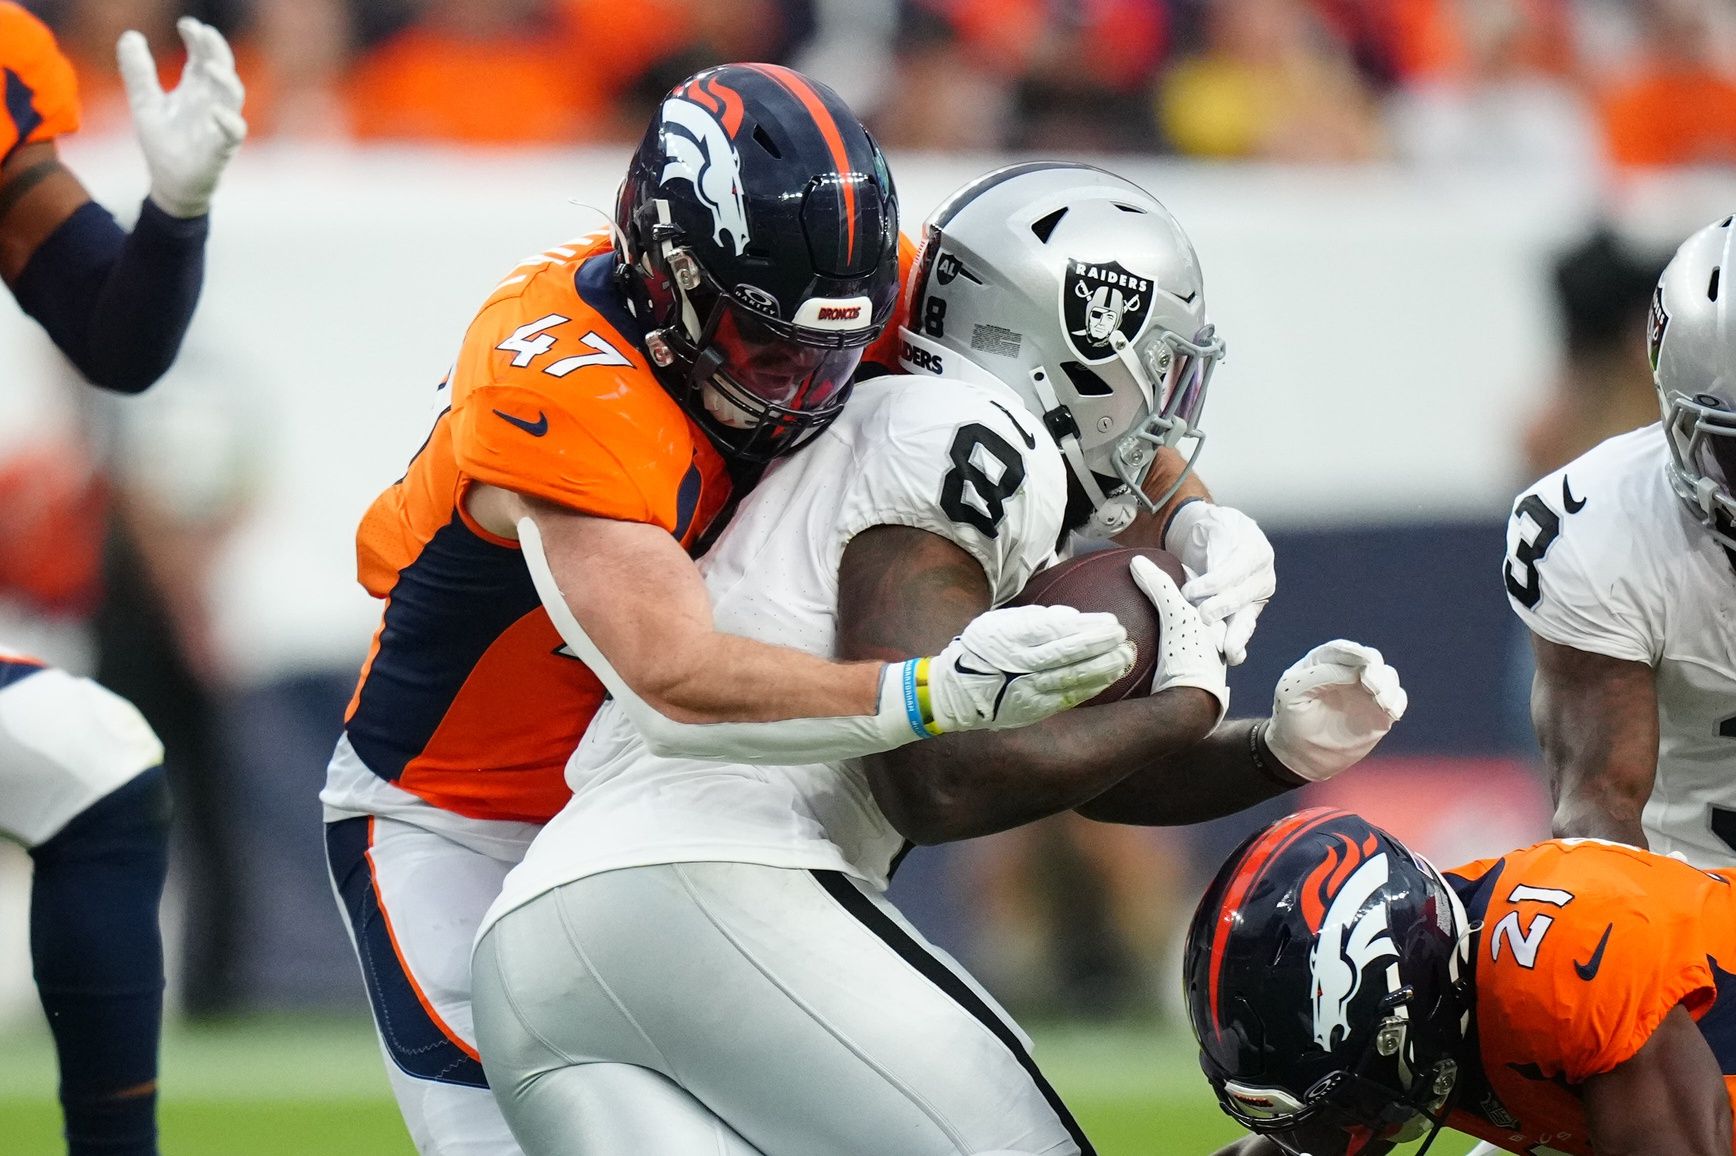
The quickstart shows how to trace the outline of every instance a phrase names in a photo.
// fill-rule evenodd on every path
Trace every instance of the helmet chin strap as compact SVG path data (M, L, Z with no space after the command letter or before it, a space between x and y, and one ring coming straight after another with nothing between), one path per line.
M1076 532L1086 538L1096 540L1111 538L1131 525L1136 516L1136 500L1126 495L1106 496L1085 459L1080 442L1078 425L1070 410L1061 404L1045 369L1037 366L1029 375L1033 390L1044 407L1042 420L1067 461L1075 479L1084 491L1091 508L1091 515Z

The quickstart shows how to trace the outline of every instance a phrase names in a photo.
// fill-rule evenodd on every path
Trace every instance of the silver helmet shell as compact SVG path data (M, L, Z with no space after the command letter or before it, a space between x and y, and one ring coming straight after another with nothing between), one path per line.
M1175 492L1147 496L1141 488L1160 448L1190 441L1189 471L1205 438L1198 425L1211 376L1225 349L1206 317L1201 270L1193 246L1174 218L1155 198L1132 182L1087 164L1033 161L996 170L956 192L925 222L922 250L914 269L903 335L905 369L958 377L985 374L1015 390L1054 437L1092 508L1081 534L1106 538L1129 526L1141 508L1155 511Z
M1729 283L1736 274L1736 218L1728 217L1689 236L1665 269L1654 294L1648 328L1648 347L1670 455L1669 474L1674 489L1693 515L1725 548L1736 549L1736 419L1736 327L1730 302L1736 286Z

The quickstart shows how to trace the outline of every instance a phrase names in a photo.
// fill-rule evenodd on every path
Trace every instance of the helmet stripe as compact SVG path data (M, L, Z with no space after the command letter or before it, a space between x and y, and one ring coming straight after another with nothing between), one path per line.
M1236 913L1243 901L1263 876L1267 867L1279 854L1307 832L1344 813L1335 809L1322 807L1300 811L1273 825L1247 849L1240 864L1226 886L1215 923L1209 963L1208 1000L1214 1032L1221 1036L1222 1028L1219 1013L1219 990L1225 954Z
M754 63L747 65L777 82L799 100L809 112L831 152L836 171L842 179L852 170L846 146L834 117L818 93L800 73L779 65ZM852 262L855 226L855 188L853 182L842 180L847 221L846 244L846 262Z

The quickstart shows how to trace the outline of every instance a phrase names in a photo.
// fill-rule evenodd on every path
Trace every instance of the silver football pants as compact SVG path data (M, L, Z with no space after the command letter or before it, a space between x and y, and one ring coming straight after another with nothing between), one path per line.
M484 1067L501 1108L527 1156L1094 1156L1090 1143L1030 1058L1028 1039L952 959L925 941L884 898L844 875L732 863L688 863L617 870L566 884L507 914L484 935L472 961L475 1025Z

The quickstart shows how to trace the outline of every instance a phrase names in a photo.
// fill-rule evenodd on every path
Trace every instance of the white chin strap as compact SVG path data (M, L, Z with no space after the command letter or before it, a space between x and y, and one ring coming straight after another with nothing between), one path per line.
M1104 494L1095 474L1085 461L1077 431L1055 435L1051 427L1052 433L1076 480L1084 491L1093 511L1085 523L1076 532L1082 537L1095 540L1111 538L1131 525L1137 515L1138 503L1133 494L1119 494L1113 497ZM1032 387L1047 414L1059 411L1066 413L1071 422L1071 413L1062 407L1045 368L1039 367L1030 372Z

